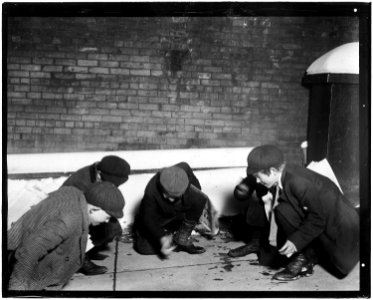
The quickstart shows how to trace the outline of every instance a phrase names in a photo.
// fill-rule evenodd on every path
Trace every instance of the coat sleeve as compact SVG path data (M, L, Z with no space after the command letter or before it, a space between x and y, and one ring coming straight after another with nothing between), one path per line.
M15 253L16 260L10 280L9 287L12 290L39 290L45 288L45 286L39 286L38 281L34 281L34 271L37 267L39 260L43 258L48 253L60 245L71 233L71 226L60 219L55 219L47 222L36 232L26 237Z
M164 235L164 233L161 227L158 211L158 206L154 197L145 193L144 197L141 203L140 208L139 219L140 217L141 226L144 230L149 238L155 242L159 247L161 247L160 240Z
M294 243L298 251L300 251L309 244L325 230L327 214L326 212L325 205L318 189L313 185L306 181L299 180L293 182L289 185L291 194L291 197L294 197L304 214L305 218L299 228L292 234L287 238Z

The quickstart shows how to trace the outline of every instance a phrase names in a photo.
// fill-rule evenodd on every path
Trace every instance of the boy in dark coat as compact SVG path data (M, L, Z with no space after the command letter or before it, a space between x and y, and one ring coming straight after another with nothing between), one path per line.
M266 215L263 199L272 198L273 196L267 188L256 182L256 178L250 174L240 182L235 188L233 194L236 200L248 202L245 211L245 222L247 226L247 233L251 238L249 243L229 251L228 255L232 257L241 257L253 253L258 253L260 249L260 245L267 239L268 242L268 222Z
M201 187L190 166L187 163L183 162L173 166L163 169L159 172L151 179L146 188L135 223L135 230L136 234L135 243L135 250L141 254L157 254L163 257L167 257L176 247L175 251L183 251L193 254L199 254L205 252L205 249L194 245L190 238L192 231L198 222L201 216L208 198L205 194L200 191Z
M123 217L124 199L120 191L112 184L108 182L94 183L85 194L81 191L74 187L62 187L34 206L12 225L8 232L8 259L10 276L9 285L9 290L28 290L61 289L69 280L72 276L83 264L87 242L89 225L96 226L107 221L112 217L119 218Z
M101 161L82 168L73 173L63 184L63 186L74 186L84 192L86 192L95 182L106 181L113 183L117 187L126 182L128 179L130 172L130 165L123 159L117 156L112 155L108 156L105 156ZM99 266L93 263L90 259L98 260L102 260L106 258L105 255L98 253L101 249L106 247L108 243L112 241L116 236L120 236L122 233L122 229L117 219L112 217L108 223L103 223L97 226L90 226L89 233L95 247L88 252L83 265L79 272L88 275L97 275L107 272L107 268L103 266Z
M254 148L249 154L247 173L255 176L258 182L269 188L275 186L279 193L275 200L274 207L275 219L278 227L277 244L280 254L291 259L286 268L274 275L274 279L284 281L295 280L302 276L310 276L313 272L314 254L320 262L324 259L331 264L338 277L346 276L356 264L359 258L359 216L352 204L345 198L338 188L330 179L303 167L285 163L283 153L275 145L265 145Z

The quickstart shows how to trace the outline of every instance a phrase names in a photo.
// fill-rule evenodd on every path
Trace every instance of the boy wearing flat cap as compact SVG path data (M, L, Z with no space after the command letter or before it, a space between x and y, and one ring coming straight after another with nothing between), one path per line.
M104 181L113 183L117 187L118 187L127 181L130 173L130 165L123 159L117 156L111 155L102 158L102 160L91 165L82 168L73 173L63 184L63 186L74 186L84 192L85 192L96 182ZM104 248L117 236L122 235L122 229L117 219L112 217L109 222L100 224L99 226L90 227L89 233L95 247L88 252L83 265L79 272L88 275L94 275L106 273L107 268L103 266L99 266L93 263L90 259L98 260L102 260L106 258L106 256L97 252Z
M286 164L282 151L274 145L264 145L255 148L249 153L247 173L255 176L258 182L269 188L276 187L277 195L274 199L273 208L275 219L271 218L271 227L269 236L270 242L276 242L280 254L289 258L289 262L285 268L274 275L274 279L284 281L296 280L302 276L310 276L313 272L313 266L317 261L327 263L331 272L340 278L348 274L359 260L359 215L353 206L343 195L335 184L330 179L304 167L291 164ZM276 231L277 224L278 234L274 235Z
M8 232L8 254L9 290L52 290L61 289L70 279L75 272L83 265L88 236L88 225L96 226L102 223L108 222L111 217L118 218L123 217L124 199L120 191L112 184L108 182L93 183L85 194L75 187L70 186L62 187L34 206L12 225Z
M151 179L146 188L135 223L135 250L141 254L157 254L163 257L167 257L173 250L178 251L183 251L193 254L199 254L206 251L203 247L195 246L190 239L191 233L201 217L204 208L208 198L200 189L201 187L190 166L187 163L183 162L173 166L165 168L159 172Z

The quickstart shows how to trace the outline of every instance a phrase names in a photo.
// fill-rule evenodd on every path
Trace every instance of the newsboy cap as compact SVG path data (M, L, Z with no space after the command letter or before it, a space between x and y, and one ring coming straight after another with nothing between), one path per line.
M127 181L130 173L130 165L123 159L117 156L112 155L106 156L98 163L97 168L101 173L101 177L103 181L108 181L112 183L117 186L122 184Z
M185 171L181 168L176 166L171 166L173 167L168 167L163 169L160 174L160 182L163 188L168 195L174 197L180 197L186 190L189 184L189 180L187 175Z
M284 157L282 151L274 145L263 145L254 148L249 154L247 160L248 165L247 170L247 174L253 174L263 170L268 169L272 167L278 168L284 161Z
M118 188L114 184L107 182L102 181L100 182L95 182L88 190L85 194L86 199L88 203L98 207L105 211L112 216L116 218L123 218L123 211L125 203L124 197Z

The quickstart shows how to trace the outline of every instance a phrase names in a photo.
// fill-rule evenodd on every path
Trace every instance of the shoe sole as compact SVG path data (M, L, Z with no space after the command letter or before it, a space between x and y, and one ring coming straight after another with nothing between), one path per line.
M233 258L239 257L243 257L249 255L249 254L253 254L254 253L255 254L259 252L254 251L243 255L233 255L229 253L227 255Z
M273 277L271 278L279 281L293 281L298 279L302 277L309 277L314 274L313 268L309 269L308 269L304 271L300 271L302 272L296 276L292 278L277 278Z

